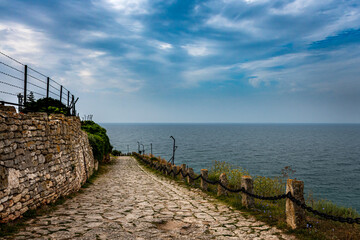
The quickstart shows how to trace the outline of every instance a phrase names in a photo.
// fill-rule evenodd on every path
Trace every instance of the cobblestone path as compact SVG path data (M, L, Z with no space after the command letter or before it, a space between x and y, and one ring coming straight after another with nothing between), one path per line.
M281 232L281 231L250 218L246 219L240 212L222 204L198 190L189 190L168 179L153 175L140 167L132 157L119 157L116 162L108 172L95 181L95 183L74 198L68 200L56 210L45 216L40 216L29 221L26 228L9 239L90 239L296 239Z

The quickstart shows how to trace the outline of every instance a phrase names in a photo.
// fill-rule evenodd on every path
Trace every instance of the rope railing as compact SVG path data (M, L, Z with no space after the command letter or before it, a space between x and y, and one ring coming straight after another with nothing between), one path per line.
M159 171L164 172L168 175L172 175L175 177L181 174L183 178L189 177L192 181L196 181L200 178L207 183L213 185L220 185L224 189L229 192L236 193L242 193L254 198L262 200L271 200L269 201L284 199L288 199L302 209L315 215L326 219L343 223L354 224L360 224L360 218L348 218L327 214L314 209L302 201L296 198L292 195L290 191L285 194L278 195L274 196L263 196L252 193L248 191L243 187L236 189L232 189L227 186L220 181L219 180L213 181L210 180L200 174L196 177L188 172L183 173L183 169L178 170L177 172L172 169L174 168L169 169L168 167L161 164L154 164L151 160L147 160L142 156L134 152L133 155L152 168Z

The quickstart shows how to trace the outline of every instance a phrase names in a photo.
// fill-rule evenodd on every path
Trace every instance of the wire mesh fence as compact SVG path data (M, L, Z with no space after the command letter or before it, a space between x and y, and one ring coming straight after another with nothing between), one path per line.
M59 100L67 107L72 109L72 115L76 115L75 104L76 103L75 96L70 91L59 83L37 70L26 65L6 54L0 51L0 103L3 104L15 105L21 108L25 105L27 101L30 101L43 98L51 98Z

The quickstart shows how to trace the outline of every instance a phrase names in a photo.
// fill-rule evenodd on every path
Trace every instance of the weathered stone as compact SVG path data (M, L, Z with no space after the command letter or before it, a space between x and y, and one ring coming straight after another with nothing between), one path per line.
M208 170L206 169L201 169L201 176L202 174L201 182L201 186L202 190L207 191L208 189L208 184L207 182L203 180L203 178L207 180L208 178Z
M300 228L304 228L305 226L305 211L299 206L293 202L289 199L286 199L286 221L289 226L294 229ZM288 179L287 182L286 189L286 193L290 192L294 198L298 200L302 203L305 203L303 191L304 187L304 183L305 182L296 180L290 179Z
M221 175L220 173L219 180L222 184L223 185L227 187L228 185L228 181L227 177L225 173L222 173ZM223 195L227 195L227 190L225 189L219 184L218 186L218 190L217 195L219 196Z
M241 183L241 187L243 188L249 193L253 194L253 179L250 177L252 176L242 176ZM246 208L250 208L254 206L254 198L244 193L242 193L242 205L246 207Z
M137 165L136 161L130 157L119 157L114 166L104 175L100 176L95 183L72 199L68 199L64 205L59 205L56 210L45 216L39 216L27 222L25 227L9 239L74 239L78 238L85 239L225 239L296 239L251 218L247 219L242 216L241 212L226 206L200 191L196 191L177 185L174 181L153 175ZM24 211L27 206L23 203L23 208L14 212L15 216Z
M193 169L194 168L188 168L187 172L189 176L187 176L187 180L188 184L193 184L193 182L192 178L196 177L195 176Z
M182 175L183 181L186 181L186 177L184 177L187 172L186 169L186 164L181 164L181 169L183 174Z
M14 204L15 203L16 203L20 201L22 194L21 193L13 197Z
M79 189L86 179L94 171L95 163L88 140L87 134L81 130L80 118L59 116L54 120L49 120L46 114L41 113L25 114L20 114L4 112L0 110L0 199L4 215L0 220L4 222L18 217L29 208L35 208L43 202L46 203L56 200L59 196L66 195ZM53 127L55 135L51 135L50 129Z
M0 124L0 132L6 131L5 130L9 127L7 125L3 123L4 124Z
M15 113L16 113L16 108L13 106L7 106L0 104L0 111Z
M8 187L8 173L7 168L4 167L0 165L0 190L4 189Z
M19 187L19 179L21 175L19 170L17 170L13 168L9 168L8 171L8 187L11 189Z

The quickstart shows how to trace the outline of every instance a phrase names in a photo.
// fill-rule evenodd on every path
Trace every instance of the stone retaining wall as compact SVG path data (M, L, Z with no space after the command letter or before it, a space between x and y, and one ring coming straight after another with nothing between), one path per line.
M61 114L51 115L49 116L45 113L23 114L16 113L14 108L0 106L0 222L7 222L15 219L19 217L29 209L33 209L43 204L53 202L58 198L77 191L98 166L97 161L93 157L92 151L88 141L87 134L81 130L81 123L79 117L66 117Z

